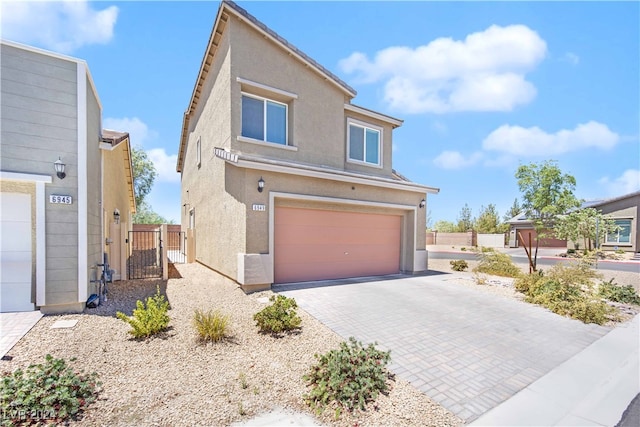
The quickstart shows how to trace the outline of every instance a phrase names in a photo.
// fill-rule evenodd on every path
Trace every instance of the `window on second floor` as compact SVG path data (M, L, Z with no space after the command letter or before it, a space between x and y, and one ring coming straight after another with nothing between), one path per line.
M630 243L631 231L631 227L632 219L620 219L614 221L618 229L612 233L607 234L606 239L606 243Z
M348 158L350 162L362 163L377 166L381 166L382 133L382 129L356 121L349 120L347 124L347 144Z
M288 145L288 125L287 121L288 113L288 106L286 104L257 96L244 93L242 95L242 128L241 135L247 138L284 145Z

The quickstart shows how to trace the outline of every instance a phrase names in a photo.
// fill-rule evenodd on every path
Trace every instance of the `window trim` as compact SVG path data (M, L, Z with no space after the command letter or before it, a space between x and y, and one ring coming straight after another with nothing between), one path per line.
M252 142L263 143L271 145L289 146L289 104L278 101L262 96L253 94L245 91L241 91L241 107L240 130L240 135L238 136L238 140L246 139ZM264 139L263 140L252 138L242 135L242 126L243 122L242 113L242 98L243 96L263 101L263 127ZM276 142L267 140L267 123L268 119L266 114L267 110L267 102L270 102L281 105L285 107L285 143L283 144Z
M632 238L633 224L634 218L614 218L614 221L629 221L629 242L620 242L620 230L616 230L617 241L612 241L608 240L609 238L609 233L606 234L605 237L604 245L613 246L632 246Z
M383 166L383 140L384 130L382 127L348 117L347 119L346 130L346 138L347 142L346 147L346 158L348 163L350 163L372 167L381 169ZM364 160L352 159L350 156L350 147L351 143L350 138L350 126L353 125L362 128L365 133L367 129L378 132L379 137L378 140L378 163L366 162L366 138L364 139L363 156Z

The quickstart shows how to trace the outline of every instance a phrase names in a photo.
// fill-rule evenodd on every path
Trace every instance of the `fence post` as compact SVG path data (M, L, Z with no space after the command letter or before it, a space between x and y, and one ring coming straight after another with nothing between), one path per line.
M163 249L162 254L162 258L161 263L162 261L163 280L168 280L168 255L167 251L168 235L168 228L167 224L162 224L161 229L161 234L160 238L162 242Z
M129 245L128 241L129 235L129 222L121 222L121 226L120 228L121 234L120 238L121 242L120 261L121 271L121 280L129 280L129 275L128 277L129 270L127 266L127 260L129 256Z

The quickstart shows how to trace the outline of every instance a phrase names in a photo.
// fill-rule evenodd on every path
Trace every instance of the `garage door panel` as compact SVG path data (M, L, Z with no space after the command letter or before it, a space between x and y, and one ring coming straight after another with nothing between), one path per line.
M0 244L0 251L31 251L31 224L29 218L29 222L21 221L6 221L3 219L0 228L2 238Z
M293 208L276 208L275 227L275 282L282 283L301 281L390 274L399 272L401 229L401 216Z

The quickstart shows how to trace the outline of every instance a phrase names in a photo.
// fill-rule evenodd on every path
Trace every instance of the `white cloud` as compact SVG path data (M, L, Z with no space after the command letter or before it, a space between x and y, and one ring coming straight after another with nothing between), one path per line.
M576 54L572 52L567 52L562 56L561 61L566 62L572 65L578 65L580 61L580 57Z
M620 176L612 180L607 176L600 179L599 183L605 186L609 195L613 197L628 194L640 190L640 169L628 169Z
M180 174L176 172L177 154L169 155L164 148L155 148L147 151L147 153L154 165L158 174L157 179L158 181L167 182L180 182Z
M3 1L1 6L1 22L3 38L23 43L35 45L63 53L70 53L83 46L94 44L106 44L112 39L114 27L117 19L119 10L116 6L111 6L101 10L93 9L88 1L66 0L64 1Z
M458 151L443 151L432 161L436 166L445 169L452 170L461 169L472 165L480 161L482 157L482 153L478 152L474 153L470 156L466 158Z
M130 136L130 141L133 146L144 146L145 142L152 140L157 136L156 132L150 130L146 124L137 117L130 118L124 117L126 118L105 118L103 121L103 128L123 132L128 132Z
M503 125L489 134L483 141L482 146L484 150L502 152L517 156L551 156L589 148L594 148L606 150L613 148L620 140L620 136L609 129L606 125L594 121L590 121L586 123L577 125L575 129L571 130L564 129L553 133L549 133L537 127L524 128L519 126Z
M343 72L356 75L355 80L361 83L385 82L384 97L391 107L409 113L433 112L440 113L459 111L510 111L518 105L529 103L536 95L536 88L523 76L545 58L547 50L545 41L534 31L523 25L514 25L503 27L494 25L483 31L470 34L463 40L454 40L450 38L439 38L415 49L407 47L390 47L377 52L372 61L364 53L356 52L338 63Z

